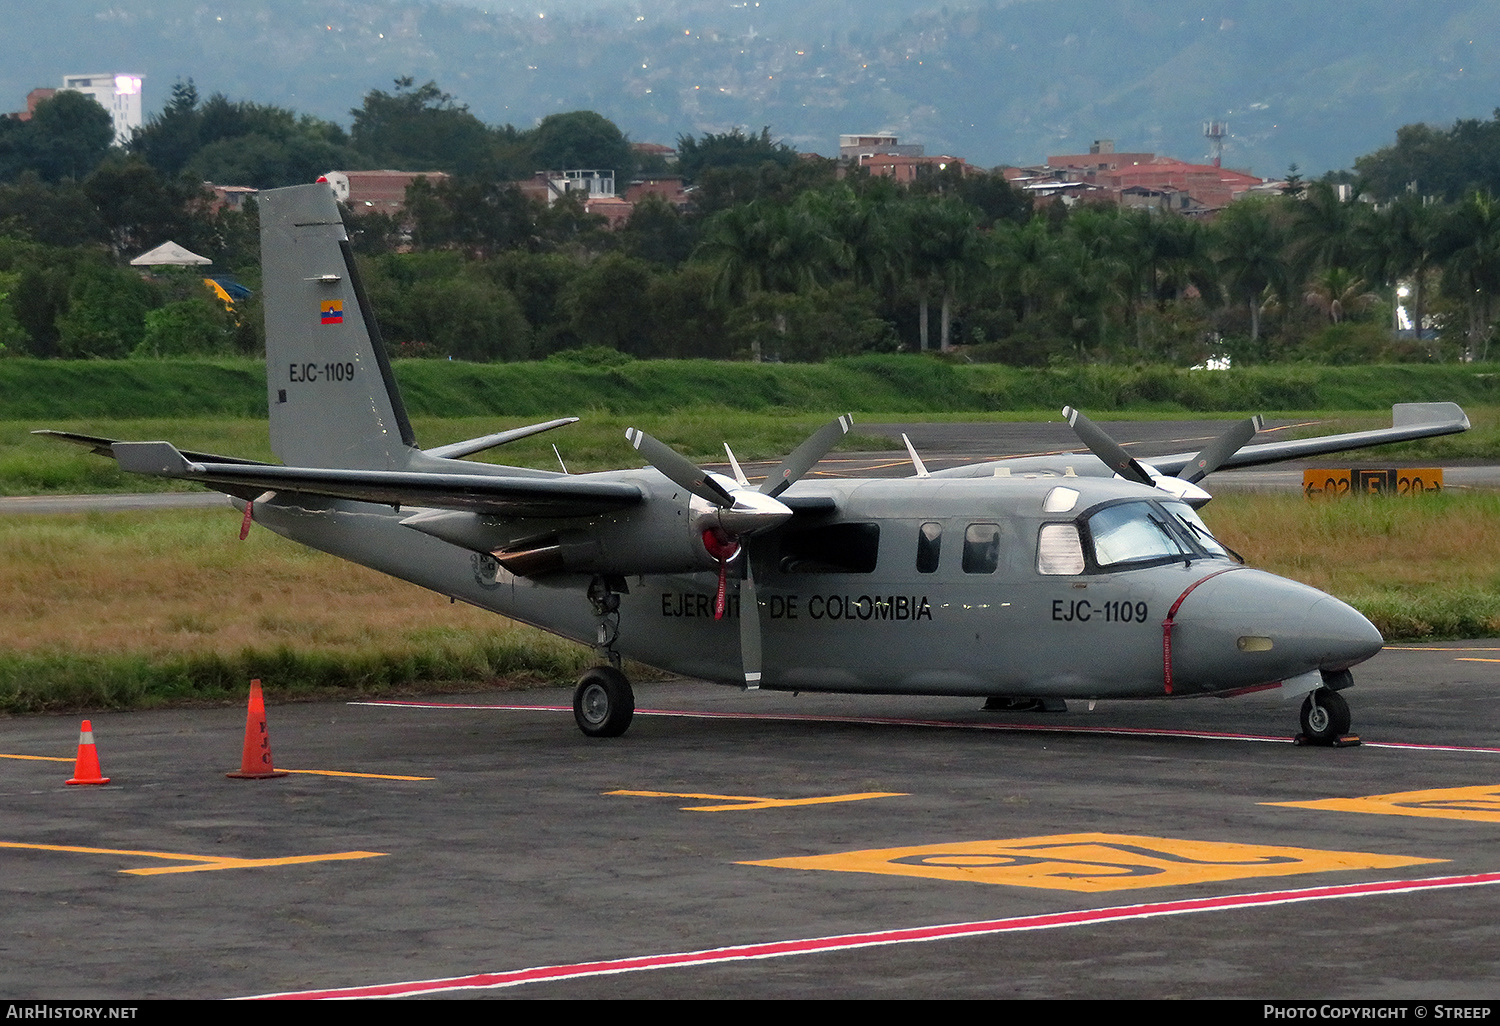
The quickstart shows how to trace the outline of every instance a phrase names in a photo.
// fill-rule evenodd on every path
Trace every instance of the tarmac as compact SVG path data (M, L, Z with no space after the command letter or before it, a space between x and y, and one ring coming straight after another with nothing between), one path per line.
M227 780L241 757L243 707L96 714L91 719L107 787L69 787L78 720L48 715L0 720L5 900L0 916L0 996L30 999L218 998L291 993L543 997L1001 997L1478 1000L1500 990L1500 642L1392 647L1358 670L1349 696L1360 747L1294 746L1298 707L1267 692L1230 700L1076 704L1065 713L985 713L971 700L748 693L689 681L637 685L637 719L622 739L588 740L574 727L568 689L361 704L276 705L270 680L269 736L280 780Z
M92 727L108 786L70 786L79 719L54 715L0 719L0 841L5 897L0 906L0 995L8 999L119 1000L263 996L1009 998L1234 998L1355 1002L1488 1002L1500 994L1500 640L1392 646L1356 670L1350 699L1358 747L1295 746L1298 706L1268 691L1228 700L1073 703L1066 713L984 712L974 700L748 693L691 681L637 684L637 720L622 739L587 740L572 723L570 688L356 704L280 704L267 680L269 739L282 779L235 781L245 725L244 707L93 714ZM924 425L911 433L929 465L998 452L997 431L1030 425ZM1223 424L1163 425L1155 452L1187 451ZM898 453L864 454L887 473L911 472ZM1050 451L1046 433L1007 441L1014 451Z

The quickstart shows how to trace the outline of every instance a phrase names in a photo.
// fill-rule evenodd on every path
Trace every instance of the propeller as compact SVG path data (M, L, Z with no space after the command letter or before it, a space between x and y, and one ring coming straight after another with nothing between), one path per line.
M1209 502L1212 496L1196 484L1225 463L1263 427L1263 419L1258 415L1236 423L1187 462L1178 476L1164 475L1149 465L1135 460L1101 428L1073 407L1064 407L1062 412L1075 432L1088 448L1120 477L1159 488L1197 508Z
M744 687L758 689L762 673L762 631L752 563L748 552L749 538L781 525L792 516L792 510L776 498L821 460L853 426L852 417L846 414L823 426L795 449L757 489L751 487L727 443L725 448L735 479L702 469L666 444L635 428L626 429L627 440L651 465L669 479L716 508L696 522L706 551L718 562L718 585L715 603L715 619L722 619L726 610L727 563L743 552L743 575L740 581L740 640Z

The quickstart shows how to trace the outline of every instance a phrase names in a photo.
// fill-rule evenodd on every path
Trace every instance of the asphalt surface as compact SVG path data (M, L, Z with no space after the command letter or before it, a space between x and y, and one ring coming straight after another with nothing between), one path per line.
M69 787L78 720L53 716L0 720L0 755L0 769L6 898L0 911L0 993L9 998L224 997L373 986L558 966L567 978L442 993L470 997L1215 997L1383 1000L1496 998L1500 985L1500 641L1387 650L1359 670L1350 697L1360 748L1295 747L1296 709L1265 693L1237 699L1079 705L1065 713L986 713L968 700L752 694L687 681L637 687L637 720L623 739L591 742L573 727L567 690L442 698L426 705L271 704L269 734L278 767L431 778L418 781L300 773L264 782L225 779L241 757L242 708L98 714L91 720L108 786ZM987 922L977 935L871 945L855 940L748 960L716 948ZM1453 788L1481 790L1416 796L1361 812L1266 805ZM745 863L873 851L852 871ZM684 808L874 793L891 796L707 811ZM1298 901L1201 910L1204 901L1284 892ZM1468 884L1368 895L1362 887L1426 880ZM256 866L230 862L344 854L379 856ZM649 968L663 955L686 952L703 964ZM217 869L135 876L131 869L212 866ZM606 976L584 963L638 958ZM1040 917L1054 928L1015 931L1017 917ZM730 797L630 797L615 790ZM1388 814L1418 808L1471 818ZM1298 849L1198 848L1188 842ZM1143 902L1177 913L1141 917ZM1353 888L1338 900L1315 888ZM915 865L950 876L906 875Z

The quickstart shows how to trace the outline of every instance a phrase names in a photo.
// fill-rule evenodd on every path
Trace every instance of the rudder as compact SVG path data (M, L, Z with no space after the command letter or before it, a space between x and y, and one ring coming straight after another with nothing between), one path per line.
M360 278L331 188L322 183L261 192L259 196L268 396L272 450L288 466L364 469L406 469L417 444Z

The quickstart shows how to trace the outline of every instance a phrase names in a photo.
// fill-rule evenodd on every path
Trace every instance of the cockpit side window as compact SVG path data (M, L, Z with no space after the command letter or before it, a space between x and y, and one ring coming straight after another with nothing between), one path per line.
M786 574L811 573L870 573L875 570L878 556L880 529L876 523L840 523L785 533L781 541L780 548L779 569Z
M962 567L964 574L987 574L995 572L998 566L1000 550L1000 527L993 523L970 524L965 533Z
M1044 575L1079 575L1085 570L1085 558L1077 524L1071 523L1043 524L1038 536L1037 565L1038 572Z
M942 525L935 522L929 522L921 525L919 530L916 561L917 572L926 574L935 572L939 567L942 533Z

